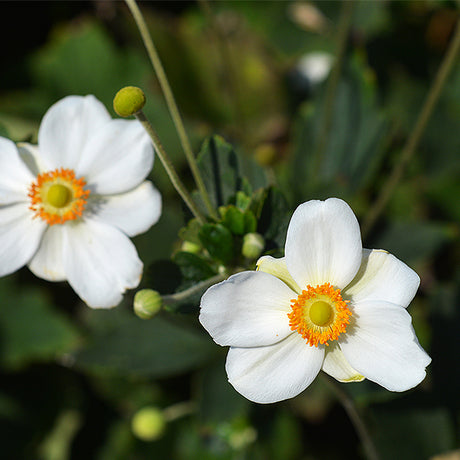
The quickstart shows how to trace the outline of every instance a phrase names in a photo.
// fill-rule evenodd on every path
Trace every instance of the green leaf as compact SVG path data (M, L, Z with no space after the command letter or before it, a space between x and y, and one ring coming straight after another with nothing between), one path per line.
M207 250L212 258L219 260L225 264L231 261L234 255L234 251L233 238L231 232L226 227L221 224L204 224L199 233L200 241Z
M69 352L77 345L78 332L64 316L50 306L49 301L41 290L35 289L18 289L11 285L8 285L6 280L2 280L0 287L1 306L0 323L0 339L2 345L0 349L0 361L2 365L7 367L18 368L34 361L45 361L52 360L61 354Z
M175 317L160 314L149 320L141 320L122 308L100 311L93 310L88 312L87 319L90 329L90 337L87 345L76 354L76 366L96 372L136 376L144 376L156 378L172 376L189 371L203 364L217 351L211 340L199 329L192 328L190 324Z
M292 212L291 211L284 196L278 188L271 187L265 197L261 211L259 222L258 232L263 235L266 241L276 248L283 248L285 242L287 229Z
M184 277L190 280L196 281L200 281L211 277L215 275L216 273L212 268L207 261L198 255L188 252L184 252L180 251L174 255L173 260L176 264L178 264Z
M210 195L211 201L215 208L226 205L234 198L238 191L242 191L247 194L250 188L254 189L265 186L265 176L263 170L254 162L247 158L237 155L232 146L219 136L215 135L205 140L198 156L198 165L206 187Z
M229 205L228 207L223 208L223 217L222 222L233 234L238 235L243 235L245 232L245 214L239 209L233 205Z
M433 256L440 247L447 242L455 237L455 229L447 225L443 224L428 222L394 222L386 230L371 246L386 250L407 263L413 263L427 258Z

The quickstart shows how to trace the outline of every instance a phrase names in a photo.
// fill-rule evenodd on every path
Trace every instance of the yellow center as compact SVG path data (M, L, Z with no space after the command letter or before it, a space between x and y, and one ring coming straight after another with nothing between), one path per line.
M62 224L70 220L74 220L81 217L91 191L83 189L86 184L84 178L77 179L73 170L61 168L56 170L43 173L38 175L36 180L31 184L28 195L31 202L30 209L35 212L35 217L39 217L50 225L58 224Z
M336 340L345 330L350 321L351 312L348 307L346 302L342 298L340 289L335 289L328 283L324 284L313 287L309 285L296 299L292 299L291 307L292 311L288 313L289 323L291 330L296 331L305 339L310 346L317 346L321 344L329 345L330 341Z
M59 184L54 184L49 187L46 197L47 202L52 206L59 208L65 207L70 201L72 197L72 193L70 189L66 185Z
M310 308L308 313L310 317L310 319L315 325L319 326L323 326L327 325L330 320L332 316L332 308L330 304L326 302L322 301L318 301L313 303Z

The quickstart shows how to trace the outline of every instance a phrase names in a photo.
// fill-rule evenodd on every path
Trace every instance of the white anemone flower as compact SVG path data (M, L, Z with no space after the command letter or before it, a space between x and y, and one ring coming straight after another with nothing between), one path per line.
M161 213L161 197L150 181L145 181L153 165L153 147L148 136L138 121L113 119L102 103L93 96L69 96L59 101L48 110L39 126L38 145L22 143L17 146L8 139L0 138L0 276L9 275L26 264L35 275L50 281L68 281L77 294L92 308L106 308L114 306L121 302L123 291L138 286L142 273L143 265L129 237L145 232L158 220Z
M341 382L361 381L366 378L392 391L405 391L419 384L426 375L425 368L432 361L419 344L406 309L418 289L419 277L413 270L386 251L363 249L358 222L350 207L341 199L331 198L325 201L309 201L299 206L294 213L288 227L284 258L262 257L258 263L258 271L241 272L208 289L201 301L200 322L220 346L230 346L226 363L228 379L235 389L248 399L260 403L271 403L294 397L307 388L321 370Z

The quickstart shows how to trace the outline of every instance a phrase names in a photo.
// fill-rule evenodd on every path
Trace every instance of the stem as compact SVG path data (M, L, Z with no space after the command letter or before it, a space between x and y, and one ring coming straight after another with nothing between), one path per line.
M191 401L187 401L181 402L168 407L163 410L163 414L167 422L171 422L175 420L191 414L197 410L197 406L195 402Z
M196 294L221 281L222 281L229 276L226 274L218 274L191 287L185 290L174 294L162 296L163 303L168 306L170 306L180 302L195 294Z
M353 400L335 381L323 374L321 374L323 379L334 392L341 405L342 405L355 429L362 443L366 456L370 460L379 460L379 456L373 442L368 430Z
M201 223L206 222L203 216L196 206L187 190L177 174L174 167L167 154L156 132L151 124L142 111L138 111L135 115L151 138L156 151L173 185L188 207L192 213L198 220Z
M395 189L403 176L405 168L413 156L416 150L443 88L449 74L452 69L457 54L460 48L460 21L458 21L456 27L455 34L447 51L428 94L414 128L402 151L400 159L394 168L376 201L367 216L362 229L363 236L367 235L383 211Z
M326 90L324 108L316 146L313 156L313 164L312 168L314 181L318 178L322 161L322 157L326 146L333 116L333 111L335 100L335 96L344 59L346 49L348 34L351 23L354 4L354 0L349 0L342 3L341 15L339 20L337 37L338 45L337 55L335 63L332 69Z
M183 149L194 179L207 210L212 218L217 218L216 212L213 208L202 178L187 135L185 130L184 125L168 80L162 64L153 42L142 14L135 1L136 0L124 0L130 10L138 28L164 95L169 110L178 134Z

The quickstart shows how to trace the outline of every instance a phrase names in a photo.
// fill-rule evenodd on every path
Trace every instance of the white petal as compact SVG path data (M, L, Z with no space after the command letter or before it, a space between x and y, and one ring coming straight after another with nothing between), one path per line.
M75 169L79 163L84 149L90 139L97 137L100 130L111 118L104 105L93 96L68 96L51 106L42 119L38 135L38 141L41 157L45 164L46 169L50 170L60 167Z
M63 239L64 227L63 225L52 225L54 226L49 226L44 234L40 245L36 253L28 265L29 269L38 277L51 281L62 281L66 280L66 276L63 263L64 245Z
M152 169L154 152L152 142L140 123L136 120L112 120L101 127L97 135L89 139L82 153L82 158L76 171L79 177L84 176L90 189L99 194L115 194L128 191L137 186L145 179Z
M290 299L298 297L295 293L280 280L263 272L252 272L248 271L236 274L224 281L209 288L203 296L201 301L200 322L218 344L223 346L227 345L241 347L270 345L283 339L291 332L287 315L290 310Z
M299 334L293 333L282 341L270 346L253 348L230 348L227 358L226 369L229 381L237 391L251 401L259 403L272 403L295 397L308 387L320 371L324 356L324 347L312 347L305 343Z
M34 178L34 179L42 172L46 169L45 165L40 157L40 152L38 146L27 143L22 142L17 144L18 151L20 157L23 162L31 172Z
M299 206L293 214L288 229L285 250L287 268L299 286L303 289L308 285L316 286L328 282L341 289L351 282L359 268L362 255L362 249L359 225L357 220L350 207L342 200L335 198L331 198L325 201L309 201Z
M33 213L28 209L29 203L18 203L0 208L0 276L4 276L8 274L12 273L28 263L39 247L40 241L47 226L45 222L40 219L33 219Z
M377 301L385 301L407 307L415 295L419 285L420 279L416 272L394 256L382 250L372 250L364 249L361 266L355 278L352 282L343 292L346 297L352 299L353 303L376 300Z
M292 277L287 269L285 261L285 257L281 258L274 258L270 256L262 256L257 262L257 270L260 271L271 274L281 280L287 285L294 291L299 294L301 293L301 290L297 284Z
M122 194L101 196L96 203L93 217L96 219L117 227L129 236L134 236L148 230L151 226L157 222L161 214L162 205L161 202L161 195L151 182L145 181L138 187L128 192ZM90 202L88 207L91 208Z
M339 339L340 347L351 366L368 379L377 383L391 391L405 391L419 384L426 376L425 367L432 361L419 344L411 324L411 317L403 307L385 302L363 302L358 305L352 306L354 322Z
M0 137L0 206L17 202L28 201L28 190L34 179L34 177L22 160L14 143L8 139Z
M358 382L364 380L364 377L351 367L337 344L335 342L326 348L326 352L322 370L339 381L344 383L351 382Z
M118 304L122 299L122 293L127 289L136 287L139 283L142 273L142 263L138 257L135 247L126 235L116 228L87 218L85 221L72 225L65 225L64 240L64 266L68 281L77 294L92 308L109 308Z

